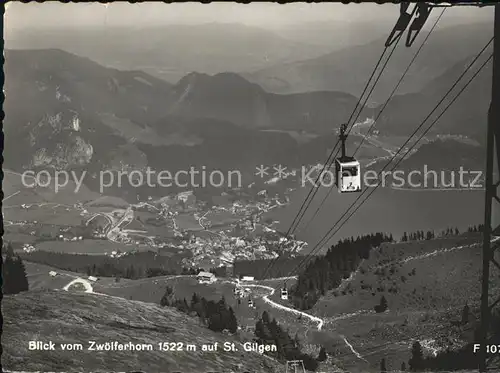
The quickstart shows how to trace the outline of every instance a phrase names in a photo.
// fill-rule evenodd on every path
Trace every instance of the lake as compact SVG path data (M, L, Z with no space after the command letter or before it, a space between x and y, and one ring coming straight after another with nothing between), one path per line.
M339 231L330 239L330 245L343 238L378 232L392 233L395 238L399 238L404 231L411 232L418 230L428 230L433 229L437 232L448 227L457 227L462 231L473 225L483 223L484 201L484 191L457 190L451 191L418 191L396 190L388 188L378 188L362 205ZM327 188L321 187L303 218L299 227L295 232L298 239L303 240L309 243L309 248L313 247L338 220L359 196L359 194L339 194L335 189L331 192L314 220L305 228L307 224L328 192ZM290 205L272 210L265 215L281 222L276 228L286 233L298 212L310 189L306 188L300 188L292 193ZM372 192L368 191L357 201L356 207ZM354 207L344 216L344 220L353 212Z

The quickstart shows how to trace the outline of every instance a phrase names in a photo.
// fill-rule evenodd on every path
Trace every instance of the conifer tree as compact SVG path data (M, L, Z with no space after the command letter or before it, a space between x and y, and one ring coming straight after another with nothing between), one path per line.
M424 368L423 367L423 354L422 347L419 341L415 341L412 346L411 355L411 357L409 361L409 365L410 371L415 372L419 371Z
M18 255L15 262L16 264L16 278L18 282L16 286L18 292L28 291L29 289L29 284L27 279L26 270L24 264L22 260Z
M326 360L327 359L327 355L325 347L322 346L319 352L317 360L320 362L322 362Z
M237 320L236 316L233 309L230 306L229 308L229 318L228 325L227 329L231 332L229 333L236 333L238 327Z
M6 258L3 264L2 270L3 282L2 288L3 294L17 294L21 292L29 290L29 285L24 264L22 260L19 256L14 254L11 244L9 243L6 248Z
M382 358L380 364L380 372L383 373L387 373L386 362L385 358Z
M469 321L470 310L468 304L466 303L464 307L463 307L461 319L461 324L464 325L468 323Z

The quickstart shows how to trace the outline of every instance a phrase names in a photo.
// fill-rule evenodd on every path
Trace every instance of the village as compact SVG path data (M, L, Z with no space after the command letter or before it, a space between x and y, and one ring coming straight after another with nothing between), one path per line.
M85 205L77 203L70 207L78 214L80 222L72 225L50 224L41 224L34 221L29 224L18 224L18 231L39 238L33 242L24 244L21 251L31 253L38 250L63 251L83 254L104 255L113 258L118 258L131 253L142 251L152 251L164 256L180 253L188 254L182 259L182 265L189 268L212 268L232 265L235 261L267 259L274 259L282 252L287 252L293 255L301 251L307 244L290 237L286 237L276 229L277 222L265 214L271 210L286 205L289 201L288 195L282 196L277 195L271 196L267 190L255 190L252 196L237 190L223 192L212 199L211 203L196 197L194 191L187 191L156 199L150 197L144 201L113 208L112 200L103 199L97 203ZM22 206L27 209L38 208L30 206Z

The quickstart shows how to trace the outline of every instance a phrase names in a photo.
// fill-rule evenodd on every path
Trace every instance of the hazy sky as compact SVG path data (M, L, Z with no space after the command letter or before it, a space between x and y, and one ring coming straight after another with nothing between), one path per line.
M243 4L218 2L209 4L193 3L180 3L168 4L148 2L137 4L123 2L106 5L98 3L63 4L58 2L27 3L8 3L5 18L6 31L14 29L36 27L82 27L115 26L134 24L138 26L169 24L188 24L213 22L238 23L265 28L271 28L308 22L349 20L354 21L362 20L368 22L396 21L399 11L399 5L391 4L378 5L374 4L343 4L321 3L312 4L304 3L297 3L282 5L274 3L259 3ZM443 25L463 22L493 19L493 7L482 8L468 7L452 8L443 20ZM432 16L437 16L437 10Z

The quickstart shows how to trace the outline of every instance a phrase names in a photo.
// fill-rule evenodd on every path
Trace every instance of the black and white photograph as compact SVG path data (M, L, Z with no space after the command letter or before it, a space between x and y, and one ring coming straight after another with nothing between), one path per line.
M108 2L13 2L4 3L4 47L2 205L2 372L271 373L500 372L500 142L500 5L490 1L367 3Z

